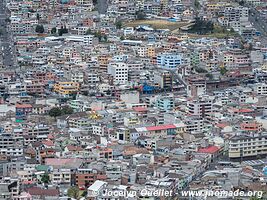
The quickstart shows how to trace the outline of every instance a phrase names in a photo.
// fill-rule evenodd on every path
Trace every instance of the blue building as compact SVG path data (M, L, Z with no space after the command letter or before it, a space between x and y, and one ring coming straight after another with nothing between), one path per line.
M156 102L156 107L161 110L164 111L169 111L173 109L174 107L174 101L173 97L166 96L162 96L158 98Z
M127 61L129 56L125 54L121 54L123 55L117 55L112 58L114 61L121 62L126 62Z
M175 69L180 65L182 64L182 55L178 54L161 54L157 56L157 63L158 67L160 67L166 69Z
M142 92L145 94L153 94L155 90L155 87L153 86L148 85L145 83L142 88Z

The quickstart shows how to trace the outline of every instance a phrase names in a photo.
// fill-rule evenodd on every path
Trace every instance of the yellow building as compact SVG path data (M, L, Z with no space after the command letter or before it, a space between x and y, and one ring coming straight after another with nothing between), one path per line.
M219 10L224 7L230 6L232 4L225 2L220 2L216 3L213 4L211 3L212 4L207 4L206 6L208 11L214 12Z
M267 63L264 63L261 67L262 71L267 72Z
M156 54L155 47L151 46L149 48L148 46L147 53L147 57L151 57L149 58L154 57L156 56Z
M64 95L69 95L74 94L78 92L80 87L79 83L73 82L59 82L54 85L54 92Z
M111 58L111 56L104 54L103 55L99 55L98 57L99 67L100 65L100 70L107 72L107 67L109 62Z

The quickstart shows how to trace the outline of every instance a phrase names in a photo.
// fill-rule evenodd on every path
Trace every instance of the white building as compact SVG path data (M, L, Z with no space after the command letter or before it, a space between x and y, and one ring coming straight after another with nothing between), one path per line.
M239 159L247 157L251 157L256 158L256 156L262 156L267 154L267 132L262 132L264 133L251 133L247 134L241 133L236 135L229 139L229 144L228 142L229 148L229 158L234 159Z
M212 110L213 103L213 99L211 98L205 97L200 99L188 101L187 104L188 112L190 115L199 116L203 117L203 118L208 116L208 115L212 113L213 109Z
M120 99L124 102L126 103L130 103L135 104L140 102L140 97L138 96L140 96L138 91L130 91L128 92L124 92L120 95Z
M254 89L258 96L259 95L267 95L267 84L263 83L259 83L255 85L254 88Z
M71 180L71 170L69 169L53 169L53 172L51 174L51 178L50 176L52 184L59 184L63 183L66 184L70 184Z
M126 84L128 81L128 67L126 63L121 62L117 62L115 63L110 63L108 66L108 74L110 74L113 78L114 85L115 84Z

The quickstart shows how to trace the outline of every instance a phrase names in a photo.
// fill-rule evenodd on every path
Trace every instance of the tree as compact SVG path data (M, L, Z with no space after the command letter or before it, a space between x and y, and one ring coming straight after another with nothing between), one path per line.
M122 21L117 21L115 24L115 25L117 29L121 29L122 27Z
M97 5L97 0L93 0L93 5Z
M83 191L82 195L80 196L85 197L87 196L87 191L85 191L87 190Z
M65 107L62 107L61 111L61 115L68 114L72 114L73 113L73 109L72 108L68 106L63 106Z
M100 31L98 31L94 33L94 36L98 38L100 42L102 38L102 35Z
M106 43L108 39L106 34L105 36L104 34L103 38Z
M207 76L206 77L210 80L214 79L213 78L213 75L209 73L205 75Z
M200 67L196 67L195 70L197 73L207 73L208 71L207 70Z
M36 27L35 32L40 33L44 33L44 29L43 25L39 25L39 23Z
M86 35L91 35L92 33L91 29L89 29L86 31Z
M213 33L215 28L213 23L212 21L208 21L201 19L198 17L196 19L195 17L195 22L193 26L190 28L189 32L193 33L202 34Z
M55 28L54 26L51 30L51 34L56 34L57 30L56 26Z
M40 20L40 16L38 12L36 15L37 20L39 21Z
M68 28L67 30L66 25L62 30L63 34L68 33Z
M125 40L125 38L126 37L122 36L121 35L120 40Z
M49 114L51 117L55 117L55 118L61 115L62 113L61 109L57 107L52 108L49 112Z
M235 31L232 27L230 30L231 33L235 33Z
M144 20L146 18L146 14L145 13L141 11L137 11L136 16L137 20Z
M225 75L228 70L224 67L221 67L220 69L220 73L221 75Z
M200 8L200 4L198 0L196 0L194 1L194 5L198 10Z
M6 18L5 21L5 22L10 23L11 22L10 18Z
M244 6L245 2L242 0L240 2L239 0L239 5L242 6Z
M61 27L58 31L58 35L61 36L66 33L68 33L68 29L65 27Z
M41 178L41 180L42 182L47 184L48 183L50 182L50 178L48 174L46 172Z
M78 199L79 197L79 188L76 186L69 188L67 192L68 197L73 197L71 198Z

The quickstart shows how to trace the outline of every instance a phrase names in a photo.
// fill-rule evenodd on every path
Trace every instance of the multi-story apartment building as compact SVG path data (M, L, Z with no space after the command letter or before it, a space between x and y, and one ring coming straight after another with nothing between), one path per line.
M175 69L180 65L181 65L183 61L182 60L182 55L178 54L159 54L157 57L157 66L161 68L170 69Z
M156 101L156 106L159 110L168 111L172 110L174 107L174 100L173 96L159 96Z
M81 83L85 82L84 81L84 73L81 71L73 71L71 72L70 73L70 78L72 82Z
M69 169L65 169L61 168L63 169L53 169L53 170L50 176L51 180L51 183L54 184L70 184L71 182L71 170Z
M128 81L128 67L126 63L122 62L117 62L115 63L110 63L108 66L108 74L110 74L113 78L113 83L118 84L126 84Z
M242 68L244 69L250 66L251 64L250 56L249 55L245 53L240 50L232 50L224 53L224 63L223 63L225 67L230 68Z
M98 74L93 72L89 72L87 75L87 80L88 84L95 84L99 82L100 80L100 78Z
M44 92L44 84L43 84L37 80L25 80L25 82L26 92L31 95L42 95Z
M267 84L263 83L259 83L254 85L254 89L258 96L259 95L267 95Z
M265 132L259 132L253 133L245 132L242 132L238 133L234 136L228 139L228 145L229 158L232 159L238 159L255 158L267 155L267 133Z
M32 105L28 104L16 104L16 118L18 119L22 119L26 118L27 115L32 112Z
M209 114L211 114L213 110L213 99L206 96L201 98L193 100L189 100L187 103L188 112L190 115L199 116L205 118L209 116Z
M4 133L0 134L0 149L5 148L13 147L14 143L15 143L15 139L11 134L7 133Z
M160 88L164 89L168 89L172 88L173 82L173 76L171 72L167 71L155 71L154 74L154 83L160 87Z
M97 180L106 180L107 177L104 172L98 171L93 169L83 168L78 168L76 174L76 185L80 187L87 187L91 185Z
M189 77L187 81L188 81L187 88L187 93L189 97L198 97L198 96L206 94L206 79L202 77Z
M76 94L79 90L80 86L79 83L75 82L59 82L54 85L54 92L55 92L62 95L67 96L74 94Z
M43 140L41 139L46 139L48 134L50 133L50 127L44 124L37 124L39 125L28 126L25 130L28 136L36 136L36 139Z

